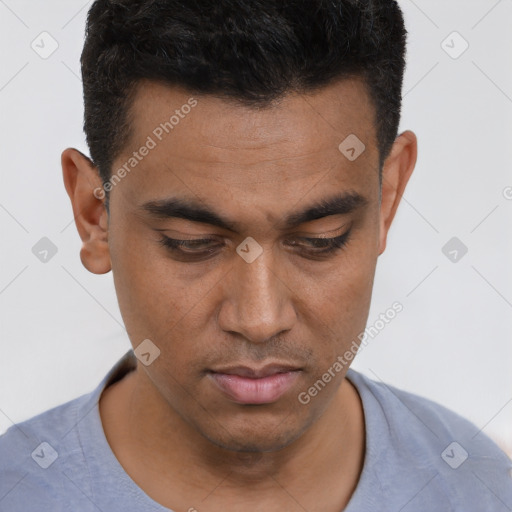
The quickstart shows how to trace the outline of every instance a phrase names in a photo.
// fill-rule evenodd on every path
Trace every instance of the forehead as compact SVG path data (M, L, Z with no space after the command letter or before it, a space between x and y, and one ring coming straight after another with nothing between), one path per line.
M233 99L192 93L180 87L173 87L153 81L143 80L138 83L130 107L132 132L136 137L151 134L160 124L171 120L173 114L179 118L173 120L172 135L174 140L185 144L184 149L207 141L212 147L228 151L252 150L278 143L295 145L321 147L337 142L352 134L357 134L368 146L375 142L375 111L364 81L360 78L352 78L336 82L315 92L306 94L291 92L270 106L247 106ZM187 106L192 97L198 102L190 113ZM183 125L194 129L194 139L190 138ZM186 123L182 123L184 114L188 118ZM319 146L320 137L324 143ZM233 132L238 136L234 141Z
M269 108L250 107L211 96L195 94L180 88L149 81L139 82L130 112L132 135L130 142L115 163L113 170L127 162L131 155L151 139L153 148L137 164L137 170L131 171L125 190L133 204L166 198L172 192L191 199L195 197L204 202L218 204L219 199L230 204L257 201L260 207L295 201L309 190L318 190L317 199L334 188L362 192L378 180L378 152L375 132L374 109L364 83L359 79L342 80L311 94L291 93ZM341 143L356 136L366 148L358 159L351 161L338 149Z

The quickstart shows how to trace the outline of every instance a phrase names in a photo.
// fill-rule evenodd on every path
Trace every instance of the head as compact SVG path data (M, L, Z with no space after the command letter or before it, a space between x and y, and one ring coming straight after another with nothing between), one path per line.
M412 131L398 135L406 35L401 13L395 1L317 0L200 0L188 3L171 0L96 0L89 12L82 61L86 135L91 157L69 148L62 155L64 179L82 241L81 259L86 269L99 274L112 271L121 312L133 347L149 338L161 353L150 365L137 368L152 390L189 426L217 446L237 451L276 451L297 439L328 409L349 367L343 367L314 399L304 405L297 397L319 379L358 338L367 322L377 258L385 249L387 234L416 160L416 139ZM275 401L258 405L242 403L224 393L214 384L211 373L237 366L259 367L273 363L290 365L299 370L291 387Z

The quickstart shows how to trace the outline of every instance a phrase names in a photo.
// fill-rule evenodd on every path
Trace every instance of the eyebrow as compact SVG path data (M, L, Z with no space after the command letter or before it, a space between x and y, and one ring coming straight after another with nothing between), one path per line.
M175 197L147 202L141 205L138 209L157 219L179 218L194 222L207 224L234 232L241 231L241 223L230 220L218 213L193 200ZM279 225L282 230L287 230L295 228L305 223L329 216L347 214L359 209L368 204L368 200L359 193L351 192L346 192L322 199L300 210L288 214Z

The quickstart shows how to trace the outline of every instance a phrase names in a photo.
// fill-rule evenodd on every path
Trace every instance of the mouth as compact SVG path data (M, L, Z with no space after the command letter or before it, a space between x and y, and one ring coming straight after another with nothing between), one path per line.
M274 364L259 368L255 368L244 366L240 366L221 369L209 372L208 375L219 390L225 395L233 401L240 404L268 404L273 403L280 399L295 383L302 372L302 369L286 365L278 365Z

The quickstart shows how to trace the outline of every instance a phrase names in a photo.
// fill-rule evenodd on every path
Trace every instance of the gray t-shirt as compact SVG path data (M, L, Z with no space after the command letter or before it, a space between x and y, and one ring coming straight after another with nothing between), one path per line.
M457 414L427 399L372 380L350 368L346 376L356 387L362 399L366 429L366 451L361 478L345 512L512 512L512 461L477 427ZM0 439L0 512L130 512L164 512L169 510L152 500L127 475L111 450L103 431L98 408L99 397L106 386L120 379L135 366L135 355L131 349L110 371L94 391L11 427ZM200 503L190 505L201 511Z

